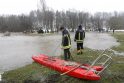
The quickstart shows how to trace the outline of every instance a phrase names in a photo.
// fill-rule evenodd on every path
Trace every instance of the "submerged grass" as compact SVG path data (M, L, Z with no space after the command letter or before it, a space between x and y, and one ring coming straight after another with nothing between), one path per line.
M5 72L2 77L4 81L5 80L8 83L123 83L124 81L124 63L120 63L124 61L124 57L122 56L113 56L113 61L111 65L101 74L101 80L97 81L90 81L74 78L66 75L60 76L61 75L57 72L53 70L49 69L34 62L32 64L25 66L25 67L10 71ZM82 55L78 55L76 54L76 50L73 50L71 54L72 54L73 57L76 62L85 63L83 64L87 63L91 64L95 59L102 51L98 50L91 50L87 48L85 48ZM124 34L122 33L115 33L113 36L117 38L119 40L124 40ZM124 43L122 42L119 43L121 44L117 47L113 47L113 49L119 51L123 51L124 49Z

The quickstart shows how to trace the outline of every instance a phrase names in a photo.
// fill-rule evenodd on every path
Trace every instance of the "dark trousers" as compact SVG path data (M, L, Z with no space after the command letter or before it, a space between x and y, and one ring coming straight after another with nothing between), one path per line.
M69 49L64 49L64 58L65 60L70 59L70 56L71 54Z
M83 43L77 43L77 53L78 55L83 53Z
M77 43L77 50L79 50L83 49L83 43Z

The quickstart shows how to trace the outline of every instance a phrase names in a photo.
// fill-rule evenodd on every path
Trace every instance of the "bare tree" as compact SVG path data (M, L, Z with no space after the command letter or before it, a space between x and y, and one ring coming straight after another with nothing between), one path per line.
M69 30L70 28L73 33L74 31L74 30L77 26L79 24L78 21L78 16L77 12L70 10L72 11L66 11L66 13L68 20L68 24Z
M55 18L55 23L57 31L58 33L59 30L60 25L61 27L61 17L62 19L61 14L59 11L56 11Z
M96 31L97 29L100 33L101 32L103 27L103 23L102 14L99 12L95 14L92 20L93 21L93 25Z
M30 16L20 15L22 16L11 15L10 16L0 17L0 28L1 32L9 31L10 32L22 32L26 30L32 29L32 23L30 18L28 17Z

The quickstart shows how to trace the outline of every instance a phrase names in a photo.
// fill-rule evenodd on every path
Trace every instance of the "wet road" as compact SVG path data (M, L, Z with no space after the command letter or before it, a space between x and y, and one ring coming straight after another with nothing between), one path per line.
M6 37L4 37L0 36L0 71L6 71L21 67L28 64L32 63L31 55L46 54L51 56L55 55L53 56L62 54L62 50L60 49L61 39L61 34L56 34L58 35L41 36L28 36L20 35L14 36L14 35ZM84 41L84 47L87 47L92 49L101 50L109 48L113 46L119 45L114 38L109 35L110 34L102 33L86 33L86 37ZM73 42L73 40L74 34L71 34L72 41L72 45L73 49L76 48L76 43Z

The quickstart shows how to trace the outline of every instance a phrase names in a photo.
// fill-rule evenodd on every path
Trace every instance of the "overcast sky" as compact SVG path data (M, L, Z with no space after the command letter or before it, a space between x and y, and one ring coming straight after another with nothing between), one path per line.
M74 9L82 11L91 12L89 13L102 12L111 12L115 11L120 12L124 12L124 0L46 0L46 3L48 7L53 9L56 10L63 10ZM36 10L37 8L37 4L38 0L0 0L0 15L5 14L23 14L21 13L27 14L32 10Z

